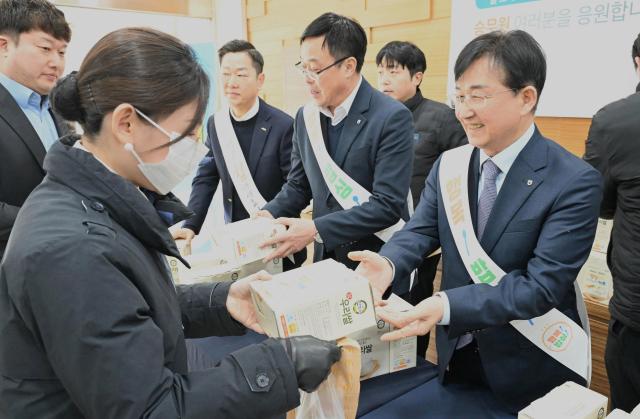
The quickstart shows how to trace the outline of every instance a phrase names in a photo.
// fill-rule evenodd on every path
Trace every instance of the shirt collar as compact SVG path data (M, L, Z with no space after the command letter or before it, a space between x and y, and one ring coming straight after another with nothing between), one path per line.
M529 141L533 135L535 127L533 122L530 127L525 132L525 133L512 144L505 149L495 155L491 159L501 171L502 174L506 175L510 169L519 154ZM479 170L482 171L482 164L490 157L480 148L479 161Z
M0 82L9 92L16 102L21 108L34 107L38 108L49 109L49 100L48 96L42 96L31 89L6 76L6 75L0 72Z
M245 121L246 121L256 116L259 111L259 98L257 97L255 102L251 109L241 117L236 117L230 107L230 113L233 119L238 122Z
M340 105L336 107L333 115L326 107L320 107L320 112L326 116L331 119L332 126L336 126L343 120L346 118L352 106L358 91L362 83L362 77L360 74L359 78L358 83L349 95Z

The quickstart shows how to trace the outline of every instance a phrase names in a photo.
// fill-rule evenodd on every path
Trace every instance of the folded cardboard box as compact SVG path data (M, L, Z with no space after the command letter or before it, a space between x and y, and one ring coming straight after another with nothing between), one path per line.
M251 283L251 293L261 326L270 337L281 337L311 335L321 339L334 340L376 325L372 293L368 280L337 262L330 259L273 276L272 281L259 281Z
M390 342L386 342L379 340L382 335L396 329L381 319L377 318L377 324L359 332L353 333L348 336L359 343L361 350L361 368L360 379L362 380L402 370L416 366L416 359L417 341L416 337L409 337ZM387 308L397 311L411 310L412 305L394 294L391 294L387 302Z
M263 270L271 274L282 273L282 260L278 258L266 263L259 260L247 264L239 265L224 260L216 259L212 256L207 257L203 255L196 258L185 256L185 259L191 264L191 269L187 268L178 259L171 257L167 258L174 282L177 284L191 284L205 282L210 282L233 281L245 277Z
M550 418L559 419L603 419L606 415L608 398L591 390L570 381L569 381L551 390L548 394L533 402L527 407L519 412L518 419L546 419Z
M261 260L272 252L276 246L260 248L260 244L277 234L287 231L284 225L274 223L274 220L262 217L255 218L243 220L225 225L215 231L213 237L216 247L222 251L222 256L239 265Z
M179 260L172 257L167 257L173 279L176 284L190 284L204 282L231 281L248 276L261 270L274 274L282 272L282 259L275 259L267 263L258 260L248 263L237 263L232 255L224 249L219 248L210 238L202 236L195 236L191 246L184 246L182 242L178 243L183 245L180 249L181 255L189 264L192 268L188 268Z

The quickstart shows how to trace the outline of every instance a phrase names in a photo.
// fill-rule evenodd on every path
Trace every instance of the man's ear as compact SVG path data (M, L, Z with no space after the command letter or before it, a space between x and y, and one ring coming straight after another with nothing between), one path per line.
M422 72L416 72L412 77L412 83L417 87L419 87L423 79L424 75L424 73Z
M538 101L538 94L536 88L532 86L527 86L520 90L520 94L522 98L523 104L521 114L525 115L533 111Z
M14 42L12 38L7 35L3 34L0 34L0 54L3 55L3 59L8 53L10 45L14 44Z
M342 64L347 72L349 76L356 74L357 62L357 60L353 57L348 57Z
M258 74L257 78L258 84L258 88L259 90L262 89L263 86L265 81L265 72Z

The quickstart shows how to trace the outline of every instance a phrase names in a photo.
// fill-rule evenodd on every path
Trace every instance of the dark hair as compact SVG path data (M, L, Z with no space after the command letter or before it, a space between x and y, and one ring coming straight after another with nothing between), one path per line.
M365 31L359 23L353 19L344 16L329 12L321 15L309 24L304 31L301 37L300 43L309 38L325 36L322 47L326 47L335 60L353 56L357 60L356 70L359 74L363 65L367 46L367 39Z
M57 39L69 42L71 38L71 30L65 19L64 13L47 0L0 0L0 34L11 36L17 43L20 34L35 30L39 30L48 34Z
M635 60L635 58L640 56L640 35L639 33L633 44L632 49L632 59L634 63L634 68L637 68L637 64Z
M263 72L264 64L264 60L262 54L250 42L243 40L239 40L232 40L224 44L218 51L218 57L221 64L222 59L226 54L231 53L246 52L251 59L257 74L261 74Z
M514 90L518 90L531 85L537 90L538 102L546 80L546 60L543 50L536 40L529 34L521 30L515 30L506 32L496 31L481 35L474 39L465 46L458 56L454 68L455 80L459 79L466 70L476 61L483 57L487 57L503 70L505 76L504 85Z
M109 33L97 42L84 59L79 71L61 79L51 93L51 100L54 108L65 119L79 122L85 133L91 136L100 132L103 117L122 103L129 103L153 119L159 120L170 115L183 106L197 100L197 107L195 117L182 136L190 132L202 121L208 100L209 90L209 79L197 60L193 49L172 36L156 30L145 28L125 28Z
M411 76L412 76L419 72L425 73L427 66L426 59L424 53L414 44L410 42L400 41L391 41L384 46L378 53L376 57L376 65L380 66L384 60L387 66L395 66L397 65L408 69Z

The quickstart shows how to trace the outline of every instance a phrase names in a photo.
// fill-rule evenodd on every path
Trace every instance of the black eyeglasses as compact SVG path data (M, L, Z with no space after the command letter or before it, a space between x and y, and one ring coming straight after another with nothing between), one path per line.
M302 61L300 61L294 65L296 69L300 72L303 77L307 77L317 82L319 79L320 74L329 69L339 64L349 58L351 56L346 56L317 71L313 71L305 69L302 64Z

